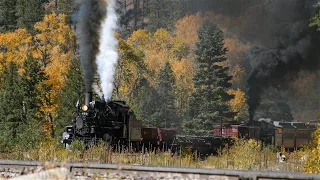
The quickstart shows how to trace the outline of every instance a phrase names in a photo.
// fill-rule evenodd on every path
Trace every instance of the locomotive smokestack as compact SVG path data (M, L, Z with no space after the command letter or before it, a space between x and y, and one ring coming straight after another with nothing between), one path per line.
M85 101L85 105L89 106L89 104L92 100L92 92L86 92Z

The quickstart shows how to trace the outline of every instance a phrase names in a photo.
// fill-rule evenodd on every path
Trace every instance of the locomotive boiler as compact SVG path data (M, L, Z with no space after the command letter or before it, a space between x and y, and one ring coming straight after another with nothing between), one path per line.
M66 127L63 136L63 143L67 146L71 144L73 140L80 140L85 142L85 144L93 144L101 140L109 144L113 144L120 143L126 145L130 143L136 144L140 141L141 131L141 122L136 119L134 113L124 101L105 101L104 99L98 100L92 100L92 92L87 92L85 98L85 104L81 106L77 105L77 109L74 117L72 120L72 125Z

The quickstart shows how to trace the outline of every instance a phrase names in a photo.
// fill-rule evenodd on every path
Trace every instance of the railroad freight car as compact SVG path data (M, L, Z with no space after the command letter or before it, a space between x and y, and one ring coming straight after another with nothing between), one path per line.
M144 149L151 150L158 149L162 151L165 151L171 148L172 145L176 135L176 129L172 128L166 128L146 127L142 127L141 130L141 145L142 145Z
M308 127L305 123L299 122L291 122L292 126L295 127L295 148L300 148L306 145L307 143L312 141L312 130L308 128Z
M315 129L316 125L312 124L308 124L300 122L286 122L272 121L269 119L260 119L259 121L255 121L254 124L256 126L252 126L245 124L236 124L224 123L221 129L220 125L214 125L214 135L217 136L221 135L227 137L235 137L240 138L253 139L261 141L265 145L273 145L279 148L294 149L303 147L306 143L311 142L312 138L312 134L316 128Z
M227 123L222 125L222 129L220 125L214 125L214 136L231 137L241 138L250 139L260 140L260 128L256 126L248 126L244 124L233 124ZM222 134L221 132L222 130Z
M239 126L244 125L242 124L230 124L226 123L222 125L222 129L220 124L218 125L214 125L214 136L220 136L235 137L239 138L239 132L238 130Z
M165 151L169 149L171 149L171 147L175 138L177 131L176 133L176 129L170 128L158 128L158 143L159 149Z
M294 149L303 147L307 143L312 141L312 136L313 130L309 126L304 123L300 122L279 122L275 121L274 123L277 128L279 132L279 134L276 140L277 141L276 146L277 147L283 147L289 149Z
M177 135L172 145L172 149L171 149L173 153L178 153L186 150L193 153L196 153L198 157L203 158L210 155L217 155L223 148L228 147L233 144L233 139L232 137L222 136L191 136Z
M158 148L158 129L155 127L142 127L141 130L141 144L143 149L145 150L145 149L149 150L153 150Z
M280 146L291 149L295 148L295 128L290 124L292 123L286 122L280 122L280 127L281 125L283 130L282 141L282 145Z
M275 130L275 137L274 146L278 148L281 148L282 147L283 139L283 127L278 123L280 122L274 122Z

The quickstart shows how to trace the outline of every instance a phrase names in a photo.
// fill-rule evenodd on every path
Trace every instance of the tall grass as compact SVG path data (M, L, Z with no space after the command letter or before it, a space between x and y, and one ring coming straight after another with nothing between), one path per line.
M100 163L106 163L132 165L161 166L189 167L200 168L211 168L226 169L249 170L276 171L299 172L307 172L308 162L306 155L312 151L308 150L296 151L292 153L284 152L282 153L286 155L287 159L285 163L278 162L277 155L277 150L271 147L262 147L261 143L253 140L236 140L234 146L221 150L217 156L208 156L205 160L198 158L196 154L187 153L171 156L171 152L157 152L157 153L145 151L145 153L138 153L130 151L122 150L115 151L102 143L99 143L88 149L85 149L85 145L79 141L75 141L70 148L70 150L66 150L62 145L52 140L47 140L39 145L38 148L28 149L29 150L23 149L17 146L12 151L0 154L0 159L27 160L32 160L45 162L49 161L60 162L83 162L87 163L91 162Z

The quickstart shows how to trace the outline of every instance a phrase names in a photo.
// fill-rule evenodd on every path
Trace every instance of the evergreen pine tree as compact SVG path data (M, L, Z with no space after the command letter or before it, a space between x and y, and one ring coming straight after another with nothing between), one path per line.
M17 129L22 123L26 123L23 117L23 94L21 86L21 79L19 76L17 67L14 63L10 63L7 67L2 77L3 81L1 82L0 99L0 124L1 122L0 131L0 150L12 146L16 142L18 133Z
M145 85L139 88L139 92L137 96L133 97L133 105L132 107L137 117L137 119L140 119L145 126L150 127L156 127L157 125L157 119L152 117L157 111L158 102L157 104L158 96L158 94L156 89L148 84L147 82Z
M16 1L18 0L0 0L0 32L12 31L12 30L16 29L17 20L15 6L16 8Z
M41 21L41 20L43 17L44 13L44 9L42 5L43 1L42 3L43 0L15 0L17 1L16 8L17 23L18 27L22 28L26 28L28 30L32 30L35 23Z
M226 60L225 53L226 55L227 50L224 46L224 42L223 33L213 21L206 20L201 26L198 31L198 35L197 48L195 52L197 56L198 69L194 78L194 82L195 92L189 97L189 110L190 116L185 125L185 130L188 134L201 135L213 135L213 124L216 123L231 119L234 114L229 109L227 102L231 100L234 97L226 92L231 86L230 82L231 78L228 74L228 68L217 64Z
M21 88L23 95L23 119L24 123L20 124L17 128L17 137L16 144L20 146L24 150L37 147L41 141L43 137L42 126L42 121L41 121L43 117L39 114L42 102L40 100L42 92L39 87L44 86L44 82L48 79L39 62L39 59L33 58L32 55L28 55L24 62L23 71L21 78Z
M47 78L38 60L29 55L24 62L24 66L22 76L22 88L24 95L24 100L27 116L31 118L32 119L36 119L40 120L38 116L36 115L38 111L39 112L41 104L40 100L40 96L41 94L39 86L41 86Z
M158 97L156 101L157 102L156 111L152 116L158 127L177 127L181 124L178 121L177 115L177 111L174 104L175 100L174 87L175 81L171 67L171 66L168 61L164 68L160 71L158 79L157 91L157 95Z
M84 85L80 63L79 59L73 57L69 71L67 75L67 78L65 86L61 93L60 98L60 109L59 107L57 111L56 124L56 132L58 137L62 134L64 127L71 124L72 120L72 116L73 114L76 110L76 104L78 100L80 104L84 103L84 98L85 92Z

